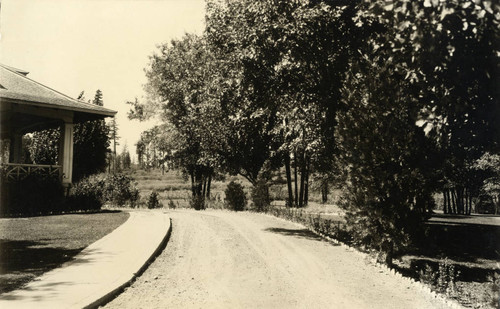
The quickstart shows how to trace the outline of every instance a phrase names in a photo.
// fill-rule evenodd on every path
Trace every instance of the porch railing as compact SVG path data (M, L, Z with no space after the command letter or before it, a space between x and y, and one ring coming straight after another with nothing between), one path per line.
M62 170L61 165L50 165L28 164L6 163L1 163L2 174L6 181L14 181L21 180L32 174L39 174L49 176L60 177Z

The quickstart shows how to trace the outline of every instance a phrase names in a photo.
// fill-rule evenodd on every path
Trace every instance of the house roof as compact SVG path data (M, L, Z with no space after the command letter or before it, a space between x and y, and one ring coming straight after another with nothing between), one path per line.
M27 77L28 72L0 64L0 101L4 100L20 104L37 106L71 111L102 116L114 116L117 112L97 105L77 100L37 82Z

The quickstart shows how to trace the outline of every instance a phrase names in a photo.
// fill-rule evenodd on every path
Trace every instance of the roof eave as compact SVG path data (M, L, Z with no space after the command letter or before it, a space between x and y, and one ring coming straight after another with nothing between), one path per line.
M114 117L117 112L113 110L97 110L89 109L74 107L62 106L48 103L44 103L32 101L12 99L13 98L0 97L1 100L7 102L18 104L22 104L40 107L47 108L62 110L66 110L76 112L100 115L107 117Z

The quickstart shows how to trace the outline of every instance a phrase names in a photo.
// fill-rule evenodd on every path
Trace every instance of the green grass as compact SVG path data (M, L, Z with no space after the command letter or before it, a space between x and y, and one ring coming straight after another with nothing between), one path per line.
M83 249L106 235L125 222L130 214L123 212L103 212L91 214L73 214L20 218L6 218L0 219L0 293L17 289L44 273L58 267L65 262L69 261Z

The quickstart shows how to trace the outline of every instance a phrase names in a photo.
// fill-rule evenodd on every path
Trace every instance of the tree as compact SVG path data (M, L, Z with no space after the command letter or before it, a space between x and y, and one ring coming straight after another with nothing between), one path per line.
M122 168L125 170L130 169L131 167L131 159L130 154L128 150L127 145L125 144L121 154L120 155L120 159Z
M347 67L349 55L352 51L356 30L352 17L355 12L353 4L339 9L336 4L324 1L306 2L278 1L212 1L207 4L207 26L205 34L210 45L217 58L224 59L232 68L230 75L236 82L238 96L235 100L240 127L244 128L248 135L259 137L262 145L252 149L261 149L260 154L265 160L252 160L258 173L267 157L283 158L286 170L290 205L304 206L307 202L309 177L312 167L324 166L332 159L335 146L334 131L342 81ZM292 190L292 167L295 175L300 174L300 191L295 177L295 199ZM250 145L256 145L243 132L241 144L250 141ZM250 177L252 183L256 177Z
M114 173L119 169L117 166L117 155L116 148L119 144L119 141L120 137L118 134L118 126L116 122L116 118L114 117L113 117L110 122L109 127L108 139L113 142L113 148L112 152L111 157L108 164L111 166Z
M108 128L104 120L96 120L74 125L73 179L77 181L88 175L104 171L106 164L106 155L109 147L108 132ZM32 161L36 164L57 164L60 133L58 129L49 129L44 131L34 132L32 135L29 150ZM92 102L92 104L103 106L102 92L98 89ZM84 92L82 91L77 98L84 101Z
M425 2L422 10L426 11L428 18L421 23L437 25L422 32L422 54L418 63L425 75L428 85L424 92L428 98L428 103L424 110L424 120L422 124L428 132L438 143L442 158L441 181L445 201L444 210L447 212L471 214L473 198L480 194L482 179L471 166L486 152L500 153L500 126L496 123L500 117L500 107L498 87L499 58L500 22L498 5L493 5L488 1L453 1L442 3Z
M106 166L106 156L108 151L109 143L108 135L109 129L104 120L94 120L75 125L74 132L74 151L73 178L75 182L89 175L105 171ZM103 98L102 91L97 90L92 103L103 107ZM83 98L83 91L81 95Z
M55 129L48 129L41 131L33 132L31 136L27 135L28 143L28 149L30 156L31 161L35 164L43 164L52 165L57 164L58 159L59 139L60 134L59 130Z
M346 220L353 230L356 240L366 246L377 249L385 253L385 262L391 266L393 255L406 248L421 230L423 221L433 207L432 193L435 183L432 182L433 164L432 148L428 143L422 130L415 124L419 110L414 105L407 82L394 71L394 64L386 62L373 62L367 58L358 62L346 82L344 101L347 109L339 115L338 136L340 151L340 163L347 167L342 206L346 211Z
M156 110L165 124L172 125L180 141L178 151L182 156L181 166L191 179L193 198L202 196L203 183L210 178L213 172L213 156L203 148L202 143L203 136L210 133L203 129L202 123L206 120L201 112L203 100L205 81L210 79L210 69L211 61L210 56L206 51L204 42L200 37L187 34L180 40L172 40L170 44L166 44L159 47L159 53L154 55L150 59L150 64L146 71L147 81L146 90L150 98L144 106L137 102L131 102L134 112L129 113L129 117L143 119L150 116L142 111L147 110ZM153 137L158 135L152 133Z
M493 77L498 68L498 48L494 47L498 36L498 16L487 1L440 2L436 1L412 2L381 1L362 1L355 22L361 27L371 26L375 30L359 50L359 57L352 59L350 72L344 86L343 97L345 109L339 116L339 137L342 161L347 168L347 181L344 207L348 210L348 219L356 229L360 241L386 252L387 261L390 265L393 251L409 245L432 206L431 194L440 178L442 183L450 182L455 194L455 200L470 201L473 192L471 184L476 181L467 164L487 149L498 148L498 127L492 119L498 118L498 96ZM463 202L455 211L466 213L471 210L470 203Z
M493 201L495 208L495 214L497 214L500 209L500 154L491 154L487 152L474 163L472 167L476 172L480 174L480 178L482 182L480 190L480 194L487 198L490 197Z

